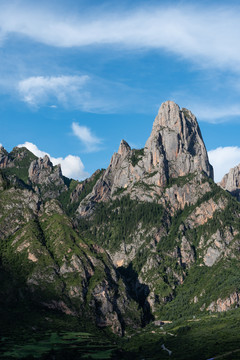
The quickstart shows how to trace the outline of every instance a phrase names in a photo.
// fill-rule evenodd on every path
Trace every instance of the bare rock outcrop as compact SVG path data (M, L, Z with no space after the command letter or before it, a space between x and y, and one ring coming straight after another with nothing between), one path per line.
M199 248L204 250L203 255L204 253L203 260L204 264L209 267L213 266L216 262L217 263L220 259L225 258L233 253L234 255L234 251L232 249L232 244L231 243L234 238L234 236L232 232L232 229L226 228L224 232L220 232L218 229L204 244L204 236L202 236L202 238L199 244ZM236 231L234 235L237 235Z
M11 188L6 190L0 200L0 220L1 224L0 229L0 239L5 239L12 235L19 229L27 222L34 219L40 211L41 202L37 194L30 190L24 189L25 190ZM11 202L7 201L11 198Z
M192 247L188 240L187 240L185 236L182 237L180 252L181 252L181 262L183 266L190 266L195 261L193 248Z
M223 178L219 184L223 189L229 191L232 195L236 197L239 202L240 200L240 164L235 167L230 169L229 173L225 174Z
M3 146L0 146L0 169L1 169L11 166L11 164L13 165L8 153Z
M97 182L92 191L80 204L78 212L82 217L90 214L96 202L107 201L121 194L129 194L131 198L135 198L141 201L152 201L162 196L162 190L168 183L170 179L187 176L196 172L200 174L201 172L213 179L213 169L208 160L207 153L196 118L188 109L180 109L178 105L171 101L167 101L161 105L157 116L154 122L151 134L144 148L139 150L131 148L126 141L122 140L119 147L118 152L113 154L109 165L106 171Z
M70 199L71 203L77 202L79 199L79 198L86 189L89 183L96 181L96 177L98 177L101 171L101 170L97 169L92 175L92 176L82 181L81 183L77 184L76 188L74 189L70 195Z
M32 184L41 185L41 193L43 198L56 198L63 191L68 189L64 182L60 165L54 166L47 155L45 155L44 158L40 158L32 161L29 168L28 173L29 178Z
M240 304L240 300L238 292L234 292L228 297L224 299L222 299L220 298L215 301L214 301L208 306L206 310L208 311L217 312L222 312L227 311L233 308L234 307L238 307Z
M180 110L178 105L171 101L167 101L161 105L157 116L154 122L152 132L145 146L146 160L145 167L152 171L156 166L159 170L164 169L161 179L163 185L168 179L186 175L195 171L199 172L204 171L209 177L213 178L213 171L212 167L209 163L207 153L201 134L196 118L190 111L184 108Z
M45 155L44 158L40 158L32 162L29 168L29 179L30 179L32 183L41 185L50 183L54 181L56 185L56 186L64 184L63 181L62 177L61 168L58 164L56 168L54 168L52 163L47 155Z

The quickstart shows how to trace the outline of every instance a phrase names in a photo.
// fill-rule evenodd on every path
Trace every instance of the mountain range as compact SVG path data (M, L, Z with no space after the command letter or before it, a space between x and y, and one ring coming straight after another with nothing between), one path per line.
M229 171L218 185L214 181L214 176L197 120L190 110L182 108L170 100L162 104L154 121L152 131L143 149L132 149L126 141L122 140L117 153L114 153L107 169L98 170L89 178L81 182L63 177L60 166L54 166L48 157L38 158L25 148L15 148L9 153L1 146L0 154L0 313L5 329L11 332L12 316L19 309L34 316L40 311L76 319L85 327L90 326L125 338L150 326L193 317L201 317L226 313L237 313L240 302L240 285L239 281L240 265L240 165Z

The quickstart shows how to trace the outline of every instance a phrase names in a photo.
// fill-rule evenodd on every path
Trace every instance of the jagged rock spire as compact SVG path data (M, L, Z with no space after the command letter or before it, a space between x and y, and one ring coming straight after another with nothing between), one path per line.
M213 171L212 167L209 163L207 153L201 134L196 118L188 109L180 109L179 106L172 101L166 101L161 106L154 122L151 134L145 145L145 150L147 158L146 166L150 172L155 167L159 167L164 168L166 178L181 176L197 171L199 172L204 171L209 177L213 178Z
M113 154L109 165L102 177L97 182L93 190L79 207L78 212L85 216L94 207L94 203L109 200L122 189L124 194L128 193L143 201L148 201L154 198L154 196L160 196L161 190L168 184L169 179L194 173L199 175L203 172L208 176L213 178L213 169L209 162L207 153L196 118L188 109L180 109L178 105L171 101L167 101L161 105L157 116L155 119L150 137L147 141L144 149L137 150L130 148L126 141L122 140L119 147L118 152Z
M118 150L118 154L122 156L126 156L131 150L131 148L128 143L124 140L121 140L121 142Z
M223 178L219 184L223 189L228 191L232 193L233 197L234 195L240 202L240 164L235 167L230 169L229 173L225 174Z
M8 152L5 149L1 144L0 149L0 168L4 168L8 166L6 165L8 165L10 161Z
M29 180L34 184L38 184L43 185L44 193L42 194L43 198L54 198L58 196L61 192L67 189L67 188L64 182L60 165L54 166L47 155L45 155L44 158L39 158L31 162L28 172ZM58 187L56 191L51 191L51 186L52 182L53 184Z

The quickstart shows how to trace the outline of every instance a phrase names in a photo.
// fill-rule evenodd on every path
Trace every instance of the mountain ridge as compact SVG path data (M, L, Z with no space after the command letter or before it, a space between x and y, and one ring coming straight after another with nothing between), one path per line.
M179 106L171 101L167 101L161 105L157 116L154 122L151 134L144 148L139 150L131 149L125 140L121 141L118 152L113 154L109 165L102 177L95 186L92 192L79 208L78 211L80 215L87 216L95 202L106 201L114 197L115 193L121 191L136 197L140 200L151 201L150 199L161 195L161 189L168 184L169 181L180 176L188 176L197 170L198 173L203 172L212 179L213 177L213 169L209 162L207 153L196 118L191 112L185 109L180 111ZM138 196L134 188L140 181L148 186L153 188L153 192L144 190L144 194L149 193L148 198L143 194ZM85 204L89 198L89 203Z
M114 153L107 169L95 172L90 178L80 182L63 177L59 166L53 167L48 157L39 160L25 148L15 148L9 154L4 148L0 148L0 265L2 273L7 272L13 276L16 291L23 302L29 299L38 306L70 314L81 319L86 315L99 327L109 327L116 334L123 335L133 328L144 326L154 319L172 319L173 312L177 311L177 316L198 313L225 311L239 305L238 266L240 241L240 204L230 194L213 182L213 173L197 121L190 111L168 101L162 105L153 125L153 129L144 149L131 149L127 142L122 139L117 153ZM1 290L2 298L13 298L13 290L6 284ZM218 281L220 286L211 290Z
M228 173L224 175L224 176L220 182L219 181L219 186L220 186L225 190L229 191L232 195L236 197L239 202L240 200L240 164L238 164L238 165L230 169Z

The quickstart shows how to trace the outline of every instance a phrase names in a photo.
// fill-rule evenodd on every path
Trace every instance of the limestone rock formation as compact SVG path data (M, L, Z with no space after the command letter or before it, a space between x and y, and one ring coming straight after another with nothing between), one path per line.
M29 301L32 305L37 304L49 309L60 311L66 314L79 317L83 316L100 327L110 327L115 334L122 335L127 324L132 328L141 325L141 313L138 309L138 303L129 296L125 286L106 251L95 243L80 237L73 227L71 219L64 212L60 203L56 198L43 201L41 191L37 189L45 185L45 176L55 174L51 172L52 166L48 158L31 163L30 174L37 181L41 181L40 185L35 183L32 190L30 181L23 187L16 183L11 182L13 178L8 176L8 185L1 188L1 176L3 183L5 174L0 173L0 241L8 247L8 252L0 250L0 276L2 267L14 275L14 285L10 282L1 286L1 307L3 302L9 305L9 297L4 295L15 291L19 294L12 300L14 306L18 306L18 302ZM59 186L59 177L56 177L56 184L52 183L52 194L56 194L56 190Z
M9 154L6 150L2 145L0 148L0 169L13 168L13 167L20 168L23 166L24 161L26 161L27 162L30 157L33 161L33 159L36 158L29 150L24 147L18 148L19 147L14 147L12 151ZM25 163L24 166L26 165Z
M1 146L0 149L0 168L6 168L11 162L11 160L10 160L8 152L5 150L3 146Z
M240 164L235 167L230 169L229 173L225 174L223 178L219 184L223 189L228 191L240 201Z
M42 194L43 198L53 198L58 196L62 191L67 190L67 188L64 182L60 165L54 166L47 155L45 155L44 158L40 158L32 161L29 168L28 172L28 176L32 184L37 184L42 186L41 191L42 189Z
M55 169L54 169L53 165L47 155L45 155L44 158L40 158L32 162L29 168L29 179L30 179L32 183L36 184L40 184L40 185L49 183L54 181L56 185L62 185L63 183L61 169L59 164Z
M167 101L161 105L157 116L154 122L152 132L145 146L146 160L145 167L150 171L154 170L156 166L161 169L161 168L165 169L165 173L163 173L160 184L164 184L168 179L186 175L195 171L199 172L204 171L209 177L213 178L213 171L212 167L209 163L207 153L201 134L196 118L190 111L184 108L180 110L178 105L171 101Z
M98 169L88 178L84 180L76 186L74 190L71 192L70 197L71 203L75 203L78 202L79 198L87 189L87 187L90 183L95 182L101 173L101 170Z
M206 310L208 311L217 312L222 312L227 311L235 307L239 307L240 303L239 295L238 292L234 292L234 293L229 295L229 297L222 299L220 298L216 300L218 301L213 301L207 308Z
M158 196L162 196L162 189L168 184L171 179L186 176L195 172L199 174L203 173L210 178L213 178L213 169L209 162L207 153L196 118L188 109L180 109L178 105L171 101L167 101L161 105L157 116L154 122L151 134L144 148L139 150L130 148L126 141L122 140L119 147L118 152L113 154L111 161L106 171L96 184L91 193L80 205L78 211L81 216L85 216L90 214L96 202L106 201L122 192L142 201L151 201Z
M233 193L239 189L239 166L226 175L221 183L222 188L213 182L213 173L196 119L189 110L182 109L169 100L162 105L154 122L152 132L143 149L132 149L123 139L106 170L96 171L90 178L81 182L63 177L60 166L53 166L49 158L38 159L26 149L15 148L9 155L5 149L0 148L0 239L3 244L0 250L0 276L2 266L5 272L13 271L14 279L12 285L1 286L0 295L19 288L23 297L43 306L91 321L101 327L109 327L120 336L128 327L132 328L148 322L152 315L159 317L186 315L195 311L225 311L239 305L240 237L240 203L226 193L223 188Z

